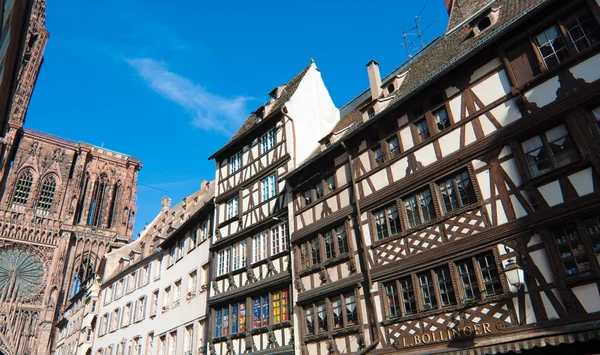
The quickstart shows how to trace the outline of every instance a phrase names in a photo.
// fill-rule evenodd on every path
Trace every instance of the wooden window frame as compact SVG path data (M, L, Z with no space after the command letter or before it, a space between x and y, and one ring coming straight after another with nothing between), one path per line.
M595 235L590 233L586 227L585 223L593 219L599 220L600 216L590 216L587 218L579 218L572 221L567 224L563 224L548 231L548 235L550 240L551 248L556 257L558 270L560 270L564 276L567 279L580 277L600 268L600 260L598 260L600 253L600 246L597 252L591 238ZM560 229L565 229L568 227L574 227L580 240L580 245L583 246L589 265L587 269L574 272L568 272L565 265L559 248L559 244L556 236L554 232ZM600 241L600 233L598 233L598 238ZM575 258L575 254L570 256Z
M355 291L350 291L348 292L341 292L328 296L323 299L313 302L301 308L302 325L303 327L302 333L304 337L311 336L321 336L325 334L330 334L338 332L342 332L346 330L350 327L361 326L361 315L359 311L359 303ZM347 308L350 303L349 301L351 297L354 299L356 318L356 324L349 324ZM337 328L335 324L335 318L333 304L336 300L340 302L340 308L342 324ZM319 321L319 308L322 304L325 308L326 320L326 329L322 331L320 330ZM309 325L307 315L307 311L312 311L313 317L313 333L308 333Z
M436 193L440 207L440 211L444 215L450 214L479 202L479 197L475 186L476 182L473 178L467 166L466 168L457 170L440 178L435 181ZM440 184L449 180L451 181L454 194L458 197L456 199L458 206L448 211L444 200L444 196ZM456 177L465 173L470 183L472 198L475 200L465 204L463 201L463 196L459 192L459 186L456 180Z
M391 202L389 202L377 208L370 212L371 218L372 228L374 239L374 241L378 242L382 240L386 240L393 237L401 235L403 230L402 225L402 218L401 213L402 209L399 205L398 201L399 200L395 199ZM393 206L396 208L396 213L398 217L398 230L396 233L392 234L391 226L388 220L387 215L387 209ZM384 215L386 228L388 235L380 238L377 231L377 219L376 214L383 211Z
M301 243L300 244L297 249L297 256L299 260L300 271L311 270L318 267L324 266L331 262L343 258L351 253L351 247L348 235L348 228L346 224L342 223L322 230L313 237ZM331 257L327 256L325 238L326 233L331 233L332 238L333 254ZM340 240L338 236L338 231L343 229L345 237L345 244L348 250L341 252L340 245ZM314 257L312 249L313 242L320 247L319 248L317 255L318 262L314 262ZM306 250L306 256L303 256L303 250Z
M406 230L410 230L416 228L418 228L431 222L437 220L437 214L434 201L436 197L435 191L432 191L430 185L426 185L426 186L410 193L410 194L405 195L400 199L402 207L404 226ZM420 200L418 196L425 191L429 192L431 200L430 204L433 209L433 217L425 221L423 212L420 206ZM414 198L416 202L415 206L417 210L419 217L419 223L413 226L410 225L409 212L408 214L407 204L406 200L410 198Z

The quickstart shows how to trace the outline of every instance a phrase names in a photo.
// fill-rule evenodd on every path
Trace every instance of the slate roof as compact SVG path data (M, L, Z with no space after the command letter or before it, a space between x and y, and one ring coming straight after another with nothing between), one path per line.
M375 120L381 117L380 113L389 111L424 88L433 81L476 53L502 34L512 25L534 11L556 0L497 0L489 3L485 8L500 6L500 14L497 22L478 36L474 37L467 25L461 25L448 32L441 35L421 51L400 66L382 80L383 85L394 76L403 72L408 71L405 78L399 87L391 96L395 96L386 107L376 113L375 117L367 121L362 119L358 108L370 100L370 89L365 90L341 109L341 121L334 127L333 132L348 128L340 138L336 140L337 142L357 131L364 123ZM333 146L310 157L301 164L295 171L300 170L318 157L331 150ZM482 12L480 8L480 11L471 15L476 15ZM466 3L466 0L460 3Z
M226 145L211 155L208 159L210 160L214 158L219 154L236 143L251 132L256 125L261 121L265 121L281 110L294 94L305 75L313 64L311 63L285 85L278 99L276 99L273 103L264 105L260 107L251 114L232 137ZM265 118L261 119L255 113L264 107L265 111Z

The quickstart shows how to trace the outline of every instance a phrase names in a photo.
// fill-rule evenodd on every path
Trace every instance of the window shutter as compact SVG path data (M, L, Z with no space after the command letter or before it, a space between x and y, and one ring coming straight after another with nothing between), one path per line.
M540 67L534 54L530 42L526 41L506 54L518 85L520 87L537 75L541 73Z

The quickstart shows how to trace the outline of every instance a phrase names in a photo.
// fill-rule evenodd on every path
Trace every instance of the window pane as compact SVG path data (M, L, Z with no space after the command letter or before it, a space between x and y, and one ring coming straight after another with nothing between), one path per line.
M584 12L573 16L565 21L565 26L569 34L570 38L574 44L578 52L581 52L600 40L600 31L597 22L593 18L589 12Z
M600 218L596 217L591 219L584 221L584 226L586 230L587 234L590 239L595 255L600 263Z
M551 68L568 58L568 52L564 41L557 27L556 26L552 26L535 37L535 41L539 51L547 67Z
M412 279L409 277L399 280L401 291L402 302L404 310L404 314L411 314L416 312L416 300L414 295L413 288Z
M472 263L470 259L464 261L458 262L457 265L459 272L463 289L463 295L466 300L473 300L479 298L479 290L475 274L475 270Z
M458 194L461 199L462 206L466 206L476 202L476 198L474 190L468 172L464 171L463 172L455 176L456 182L458 189Z
M347 318L348 322L348 326L350 326L358 324L358 316L355 298L353 294L347 294L346 296L345 294L346 310Z
M387 141L388 147L390 154L391 159L400 153L400 148L398 139L395 135L394 137L390 138Z
M380 146L375 147L377 148L373 148L373 152L376 164L377 165L383 164L385 159L383 151Z
M441 196L443 201L446 213L455 209L459 208L458 197L453 184L452 179L448 179L438 183L440 191Z
M414 124L417 129L418 135L421 143L423 141L430 137L429 129L427 125L426 119L422 119L418 121L414 123Z
M327 321L327 311L326 306L324 302L320 302L322 303L317 304L317 312L318 322L319 332L324 332L328 330Z
M552 231L555 238L565 272L569 275L577 274L579 272L585 271L591 268L587 253L584 246L576 226L574 225Z
M385 286L387 299L388 303L388 315L391 317L397 317L401 315L401 311L398 296L397 286L395 282L388 284Z
M437 304L435 296L435 292L432 278L430 272L424 274L418 275L420 286L421 292L421 296L423 303L424 310L428 310L432 309L437 308Z
M476 259L478 263L480 270L484 287L484 292L487 297L491 296L503 293L502 292L502 287L498 273L497 267L494 258L492 254L485 254L487 255L478 256Z
M334 175L329 175L325 180L325 182L329 192L330 192L334 191L336 187Z
M395 203L392 205L387 207L386 209L390 235L394 235L400 233L400 222L397 207Z
M421 224L421 220L420 215L418 210L416 196L411 196L403 200L407 216L407 221L410 228L413 228Z
M313 311L312 307L305 309L306 323L307 329L307 333L310 334L314 334L314 318Z
M445 108L443 107L436 111L432 112L432 114L435 120L437 128L439 131L443 131L451 125L448 115Z
M450 272L448 267L444 266L439 268L435 270L437 281L440 292L440 298L442 306L447 306L456 304L456 300L452 283Z
M344 326L343 322L342 305L342 301L339 299L337 299L332 302L333 324L334 329L338 329L343 327Z
M320 246L318 238L315 239L311 241L312 257L312 263L313 265L321 263L320 262Z
M347 253L349 249L345 226L341 226L336 229L336 234L338 241L338 250L340 254L342 254Z
M268 326L269 324L269 314L270 316L269 309L269 297L270 296L266 295L262 297L262 326Z
M330 259L336 256L335 254L333 236L332 232L329 231L324 234L325 251L326 253L326 259Z
M548 142L551 153L554 157L554 162L555 168L561 167L569 164L577 160L577 155L574 149L571 139L565 126L563 125L559 125L546 132L545 135Z

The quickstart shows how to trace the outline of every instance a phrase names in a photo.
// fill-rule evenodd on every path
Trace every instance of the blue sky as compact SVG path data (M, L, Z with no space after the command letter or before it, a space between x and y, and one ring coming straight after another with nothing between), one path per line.
M154 0L49 0L47 7L47 26L51 34L42 68L27 116L26 127L74 140L99 145L140 158L144 165L139 175L138 202L135 235L158 214L161 197L167 195L176 203L199 188L201 180L214 180L215 163L206 158L221 147L251 111L262 104L271 89L285 83L315 59L336 106L341 107L368 86L366 63L371 59L377 59L383 77L407 59L402 40L403 27L412 27L426 0L402 1L311 0L305 1L220 1L174 0L169 2ZM434 22L423 35L426 43L445 31L447 16L443 0L429 0L420 22L423 27Z

